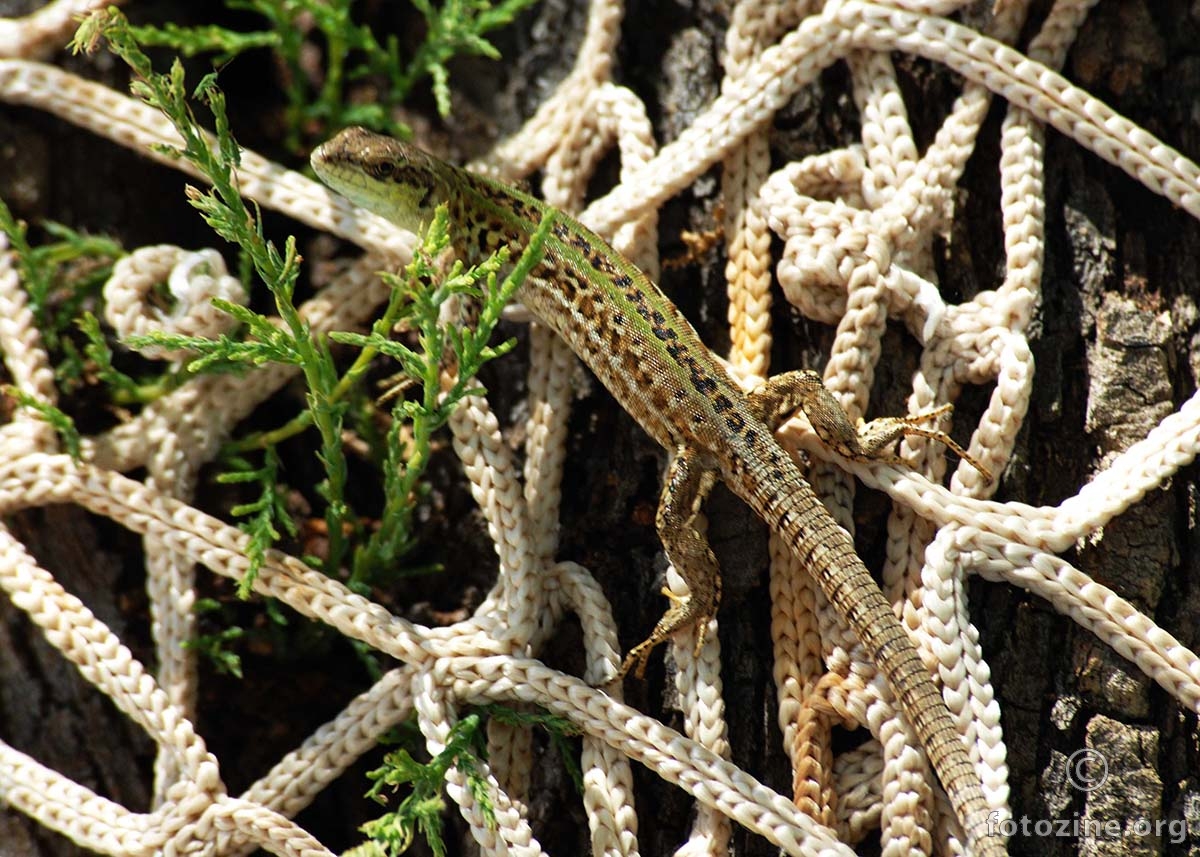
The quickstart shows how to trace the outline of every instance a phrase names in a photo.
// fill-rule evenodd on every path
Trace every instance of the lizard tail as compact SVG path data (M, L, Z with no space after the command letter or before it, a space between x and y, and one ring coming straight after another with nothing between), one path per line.
M757 486L779 486L770 493L758 490L745 500L791 547L792 552L814 578L840 615L845 616L855 634L885 676L905 715L911 722L968 837L969 853L982 857L1002 857L1008 853L1005 841L989 822L990 810L977 774L945 702L911 641L857 553L847 533L833 520L799 471L788 461L783 480L766 478L766 474L753 474L748 482Z

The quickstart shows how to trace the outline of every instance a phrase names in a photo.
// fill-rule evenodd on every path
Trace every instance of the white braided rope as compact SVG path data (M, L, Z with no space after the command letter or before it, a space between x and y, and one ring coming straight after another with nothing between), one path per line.
M190 725L198 678L178 644L193 635L194 562L234 579L246 570L244 535L187 505L198 472L238 421L294 374L275 367L244 378L201 378L141 411L131 421L85 443L86 464L71 464L44 425L22 413L0 431L0 513L50 503L75 503L144 535L158 669L155 677L6 531L0 531L0 586L55 647L156 742L155 811L132 813L0 742L0 795L8 805L102 854L169 854L260 846L276 854L328 854L319 842L288 820L374 743L381 732L415 711L431 752L443 746L459 705L500 700L543 705L584 729L584 801L595 854L637 855L630 760L639 761L693 795L701 812L680 854L724 854L732 819L793 854L837 854L882 825L886 854L962 853L961 837L880 675L777 538L772 540L772 631L781 733L794 772L792 804L729 763L716 626L694 662L692 635L680 635L675 650L686 738L578 681L530 661L569 610L580 618L590 682L620 662L612 615L600 587L583 566L555 562L572 361L565 346L542 331L532 337L525 471L518 477L510 446L485 398L468 400L451 421L456 448L500 559L497 583L473 617L443 628L415 626L283 555L271 554L255 588L402 662L237 798L225 794L217 762ZM1191 214L1200 217L1200 168L1052 71L1061 64L1090 3L1056 3L1023 55L1005 45L1025 21L1025 3L1001 3L987 36L945 19L961 2L746 2L734 8L720 97L675 140L657 151L641 100L609 81L622 10L616 0L592 0L584 42L572 73L521 130L493 153L506 175L542 170L548 199L571 210L583 207L588 179L610 147L621 156L621 183L582 216L653 272L657 207L720 160L724 162L732 368L749 383L766 372L770 346L770 239L773 231L785 244L775 272L786 298L804 315L839 328L826 376L852 414L864 411L887 321L900 319L924 347L909 404L914 411L954 398L963 384L996 384L971 443L971 453L997 472L1007 463L1029 404L1033 367L1026 335L1039 294L1044 224L1041 125L1046 122ZM1193 461L1200 448L1200 400L1195 396L1056 508L994 502L975 471L962 466L944 489L942 452L923 443L903 444L902 455L923 474L859 465L813 468L813 482L847 523L855 475L893 497L884 578L962 730L991 805L1005 817L1008 792L1005 748L988 668L961 591L967 572L1012 583L1044 598L1145 672L1184 707L1200 712L1200 660L1123 598L1055 555L1110 521ZM147 145L178 142L163 118L129 98L28 58L59 44L74 13L108 4L103 0L57 0L27 19L1 21L0 98L44 110L155 158ZM246 197L373 250L301 309L318 331L358 323L385 296L372 273L411 254L412 236L345 204L308 180L247 151L238 177ZM993 92L1010 101L1001 135L1000 189L1006 269L994 288L959 306L945 304L934 282L929 240L951 222L954 192ZM121 263L134 291L112 284L107 307L122 330L212 331L206 288L237 290L209 250L187 259L174 250L145 249ZM770 174L764 133L776 111L838 59L847 61L862 116L862 144L811 156ZM528 735L494 728L488 781L497 813L492 827L457 773L447 786L484 853L541 854L524 811L530 764ZM918 154L888 54L897 50L944 64L970 81L924 154ZM9 254L0 252L0 348L15 386L54 403L53 377ZM139 266L151 259L184 267L171 284L177 311L165 316L143 299L155 278ZM875 739L834 759L828 732L834 724L867 725ZM801 424L787 427L780 437L828 460ZM149 475L140 483L117 473L145 466Z
M3 351L5 364L14 386L40 402L53 405L57 403L57 390L54 383L54 374L41 342L27 296L21 285L13 254L8 251L9 244L6 235L0 238L0 347ZM59 443L50 425L27 412L18 412L13 421L2 427L5 448L12 456L34 451L55 451Z
M216 297L239 305L245 302L246 294L241 282L227 273L223 257L212 248L190 253L174 246L142 247L117 262L104 288L105 318L120 338L156 332L214 339L233 328L233 318L217 309L211 302ZM146 346L139 351L150 359L184 360L191 356L188 352L166 349L160 346ZM164 283L174 304L169 310L162 310L149 298L155 287Z

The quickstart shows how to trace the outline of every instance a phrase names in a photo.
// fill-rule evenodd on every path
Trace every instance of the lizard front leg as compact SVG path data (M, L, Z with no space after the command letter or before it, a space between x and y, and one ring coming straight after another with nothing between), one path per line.
M696 452L686 447L680 447L669 468L656 515L656 527L668 559L689 587L689 595L683 598L672 596L664 590L672 602L647 639L630 650L613 682L620 680L636 665L635 675L642 679L651 650L677 632L698 623L697 651L702 644L707 623L716 613L720 598L721 583L718 563L706 539L695 527L695 520L717 477L716 471L704 465Z
M857 426L852 423L839 402L825 386L817 373L810 370L798 370L784 373L771 379L747 397L748 406L773 430L787 416L798 408L803 410L814 430L824 444L845 458L855 461L879 461L892 464L905 464L900 458L888 451L892 444L907 434L929 438L945 445L970 464L990 483L992 474L947 434L934 428L927 428L924 424L936 421L954 409L950 403L922 413L901 417L885 417L866 422L859 420Z

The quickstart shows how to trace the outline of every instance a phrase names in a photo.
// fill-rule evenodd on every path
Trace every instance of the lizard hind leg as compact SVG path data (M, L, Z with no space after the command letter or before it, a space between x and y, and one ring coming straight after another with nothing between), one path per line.
M838 401L825 386L819 374L811 370L794 370L772 377L746 397L747 404L753 414L773 430L798 409L803 410L814 431L825 445L847 458L862 457L858 431Z
M953 405L948 403L925 412L904 417L879 418L866 423L860 422L857 428L857 436L862 455L870 459L905 465L899 457L887 452L888 448L903 436L919 436L941 443L977 470L988 484L993 480L992 472L963 448L948 434L936 428L927 428L922 424L934 422L953 411Z
M992 473L942 430L924 425L936 422L953 411L953 404L945 404L921 413L900 417L884 417L854 425L838 401L824 385L819 375L811 370L797 370L776 376L747 396L747 403L755 414L773 429L797 409L803 409L817 435L825 445L846 459L863 462L876 461L908 467L904 461L889 451L890 447L904 436L921 436L943 444L979 471L987 483L992 480Z
M690 593L684 598L669 595L670 605L647 639L630 650L612 683L621 680L632 668L639 679L643 676L652 648L667 640L676 632L697 624L697 652L703 643L707 622L716 615L721 587L718 563L705 537L695 528L695 520L717 477L716 471L701 462L697 453L681 446L670 466L656 516L656 526L668 559L687 584Z

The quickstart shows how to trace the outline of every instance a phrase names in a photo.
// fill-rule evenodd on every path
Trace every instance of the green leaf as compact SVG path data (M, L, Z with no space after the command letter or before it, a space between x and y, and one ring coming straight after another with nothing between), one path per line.
M262 466L255 467L248 459L238 455L228 455L225 460L229 469L217 477L217 481L224 484L242 484L257 483L260 488L259 496L252 502L236 505L230 511L234 517L245 518L238 526L251 537L247 549L248 569L238 584L238 597L244 600L249 598L256 578L265 560L266 554L281 538L280 528L293 538L298 534L298 528L286 506L286 488L279 480L280 461L274 446L264 449Z

